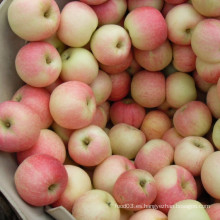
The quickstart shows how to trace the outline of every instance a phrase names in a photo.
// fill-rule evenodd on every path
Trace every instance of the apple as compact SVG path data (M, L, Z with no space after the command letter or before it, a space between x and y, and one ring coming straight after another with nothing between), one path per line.
M132 76L136 73L142 70L142 68L137 62L133 56L133 59L130 65L127 69L126 71Z
M177 5L180 4L187 2L189 0L165 0L166 3Z
M162 104L157 107L157 109L162 111L168 115L168 117L172 119L174 114L177 109L173 107L171 107L171 106L167 101L166 99Z
M174 160L175 164L183 167L190 171L192 175L196 176L200 176L201 170L201 168L205 159L213 152L214 152L214 149L212 145L206 138L197 136L189 136L184 138L179 142L175 148L174 156Z
M192 49L191 45L180 45L174 44L172 45L173 53L173 62L172 60L173 65L178 71L183 72L191 72L195 70L196 68L196 56Z
M220 97L218 95L217 89L217 85L215 84L213 85L209 88L209 89L207 93L206 100L207 105L209 108L212 114L216 119L220 118L220 106L218 104L220 101Z
M112 104L110 108L110 117L111 121L114 125L120 123L125 123L129 125L133 126L139 129L144 119L146 112L145 108L140 105L130 98L126 98L121 100L120 100L113 103Z
M106 191L111 194L113 193L113 188L116 181L121 174L128 170L135 169L135 165L127 158L123 156L117 155L113 155L111 156L110 156L97 166L96 167L93 174L93 182L94 188Z
M92 91L91 87L84 83L79 81L69 81L63 83L55 88L51 94L50 101L49 105L51 114L55 122L62 127L70 129L78 129L89 125L92 120L96 110L96 103L93 91Z
M99 71L99 68L98 63L92 53L88 50L84 48L68 48L61 54L62 64L62 70L60 74L60 76L63 81L74 81L74 80L83 82L87 84L91 84L97 76Z
M135 9L135 8L147 6L149 7L153 7L160 11L162 10L164 3L164 1L162 0L156 0L158 1L152 0L128 0L128 10L131 11Z
M176 202L187 199L197 199L197 187L196 182L193 176L188 170L183 167L176 165L169 165L159 170L154 177L156 183L157 191L157 196L154 202L159 208L159 210L163 211L166 215L167 214L169 210Z
M176 130L174 127L172 127L166 131L163 135L161 139L166 141L167 142L175 149L178 144L183 138Z
M96 100L96 104L98 105L102 104L106 101L107 101L112 91L112 81L109 75L105 72L101 70L99 70L97 76L90 85L94 94Z
M52 116L51 116L49 108L50 94L45 88L37 88L26 84L19 88L13 95L11 100L19 102L26 105L36 112L40 118L41 124L41 129L48 128L52 124L53 120Z
M105 113L107 117L107 121L111 120L110 119L110 102L106 101L98 106L102 107L105 112Z
M115 74L123 72L127 70L131 64L133 60L133 54L131 50L126 60L117 65L112 65L112 66L101 64L103 63L99 63L99 67L104 71L109 74Z
M204 19L204 17L197 12L191 4L187 3L183 3L175 6L167 13L166 17L166 21L168 29L168 39L172 42L179 45L190 45L191 41L192 32L194 32L194 28L196 27L198 23Z
M108 0L80 0L80 1L85 3L89 5L98 5L103 3L107 1Z
M99 24L99 26L101 26L105 24L116 24L122 19L126 12L127 8L127 1L125 0L119 0L121 1L115 0L108 0L101 4L91 6L92 8L95 12L98 18Z
M66 156L66 149L64 144L62 140L54 131L47 129L42 129L40 132L40 134L37 140L31 148L24 151L19 152L18 151L16 155L17 161L19 164L28 157L35 154L46 154L51 156L55 158L61 162L62 163L64 163Z
M130 218L134 213L134 212L126 210L127 209L120 208L120 220L129 220Z
M112 154L111 146L110 144L110 140L108 136L103 129L95 125L89 125L89 126L79 129L75 130L72 134L69 140L68 145L68 151L71 158L77 163L84 166L95 166L99 164Z
M111 75L110 76L112 83L112 88L110 96L109 95L108 100L113 101L118 101L126 97L128 94L130 90L131 84L131 76L125 71L117 74Z
M119 206L131 211L138 211L144 209L149 205L155 200L157 194L157 190L155 181L152 175L148 172L144 170L140 169L133 169L125 172L120 175L115 184L113 190L113 195L116 201L119 205Z
M174 126L179 134L185 137L188 136L204 136L208 132L211 127L212 121L212 115L207 105L204 103L200 101L191 101L179 108L175 113L173 119Z
M211 153L205 160L202 166L201 173L201 177L202 183L207 193L216 199L220 199L220 191L218 186L220 182L219 173L219 165L220 167L219 161L220 155L220 151L216 151L212 153ZM210 178L207 178L208 177Z
M103 130L106 127L108 120L107 114L106 113L102 106L97 106L96 109L96 111L93 117L93 119L91 123L89 124L91 125L95 125L101 127Z
M92 220L97 220L97 215L99 219L112 220L120 220L120 210L115 200L112 195L107 192L106 192L102 190L94 189L86 192L77 199L75 200L72 211L72 215L78 220L83 220L87 219Z
M205 0L207 1L199 0L192 0L192 4L195 9L201 14L207 17L219 17L220 15L220 2L217 0Z
M105 65L116 65L121 63L125 61L129 55L131 46L131 42L128 34L124 28L118 25L114 24L107 24L98 28L94 33L91 39L90 43L91 49L96 59L101 63Z
M165 20L163 16L160 12L160 11L155 8L151 7L139 7L131 11L126 15L124 23L124 27L128 30L132 43L133 46L138 49L143 50L153 50L155 49L164 43L167 38L167 25Z
M134 48L134 55L136 60L140 66L149 71L160 71L166 67L172 60L172 49L171 45L167 39L165 42L164 42L154 50L142 50Z
M51 94L54 89L59 85L63 83L63 81L59 76L56 81L55 81L51 84L45 87L46 90Z
M82 47L86 45L90 40L91 37L93 33L96 29L98 25L98 19L96 14L92 8L88 5L82 2L78 1L71 1L65 5L61 12L61 16L60 23L57 34L60 40L65 44L71 47Z
M143 121L141 126L140 129L145 134L146 138L146 140L156 139L160 139L163 135L172 125L171 119L167 116L167 114L159 110L152 110L146 114Z
M219 136L220 132L220 119L216 119L218 120L214 122L212 133L212 139L215 147L219 150L220 150L220 140Z
M164 167L172 164L173 162L174 154L174 150L171 145L167 142L163 140L159 139L154 139L147 142L143 146L138 152L135 158L135 166L136 168L145 170L149 172L154 176L158 171Z
M13 101L5 101L0 104L0 150L7 152L17 152L26 150L30 148L34 145L38 138L40 134L40 130L41 122L39 117L32 109L25 105L21 103Z
M217 83L220 76L220 63L218 62L214 63L205 61L198 57L196 59L196 69L198 73L199 76L205 81L209 83L215 84Z
M182 220L189 220L193 219L206 220L211 220L208 215L202 204L198 201L191 199L185 199L174 204L172 208L170 210L168 214L168 219L171 220L177 220L175 219Z
M29 157L24 160L18 167L14 175L14 180L17 192L24 201L29 204L33 206L42 206L49 205L58 200L61 195L64 191L67 185L68 177L67 173L62 163L53 157L43 154L37 154Z
M60 11L58 6L55 0L40 0L36 1L20 0L16 0L11 2L8 9L8 22L13 32L21 38L27 41L40 41L48 38L52 36L57 31L60 21Z
M211 220L218 220L220 215L220 203L213 203L215 204L211 204L210 207L209 206L206 210Z
M166 16L170 10L176 6L176 5L168 3L164 1L164 4L162 9L161 12L163 15L165 19L166 17Z
M67 185L64 191L59 198L59 199L52 204L52 207L55 207L62 206L70 212L72 212L73 205L75 200L81 196L83 194L88 191L92 189L92 184L89 175L81 168L77 166L71 165L64 165L68 175L68 180Z
M191 46L195 54L202 60L209 63L216 63L220 62L220 54L217 48L217 45L218 47L220 41L218 37L217 37L220 32L219 30L220 24L220 20L219 20L212 18L207 18L199 22L196 26L192 34Z
M145 219L154 220L168 220L167 216L162 212L158 210L150 208L148 209L147 209L139 211L132 215L130 219L128 220L141 220Z
M56 81L60 74L62 66L62 63L60 55L54 46L46 42L40 41L42 42L31 42L27 44L20 48L16 56L15 60L15 64L17 73L22 80L26 83L32 86L37 87L45 87L51 84Z
M197 96L197 91L195 85L195 83L193 77L186 73L182 72L175 72L166 78L166 101L172 106L170 107L178 108L191 101L192 101L196 100Z
M165 100L165 77L163 73L161 72L151 72L144 70L135 73L135 74L132 79L131 84L131 95L135 102L136 102L142 106L148 108L152 108L157 107L162 104Z
M111 127L108 134L110 141L113 155L114 154L121 155L126 157L129 159L134 159L136 155L140 149L145 143L146 142L146 138L143 132L139 129L130 125L124 123L120 123Z

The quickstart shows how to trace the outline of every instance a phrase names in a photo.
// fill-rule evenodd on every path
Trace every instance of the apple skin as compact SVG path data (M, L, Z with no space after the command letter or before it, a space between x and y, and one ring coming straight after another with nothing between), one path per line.
M135 9L136 8L141 7L145 7L143 6L148 7L146 6L150 7L153 7L160 11L162 10L164 3L164 1L162 0L156 0L158 1L152 0L129 0L127 1L128 3L128 10L131 11Z
M158 210L149 208L149 209L142 210L137 212L133 214L129 220L141 220L145 219L156 220L168 220L167 216L162 212Z
M218 95L217 89L217 85L215 84L213 85L209 88L209 89L207 93L206 100L207 105L209 108L214 118L215 117L216 119L220 118L220 106L218 104L220 101L220 97Z
M172 125L171 119L163 112L159 110L152 110L146 114L141 126L140 129L145 134L146 138L146 140L159 139L163 136L163 135Z
M98 19L95 12L94 11L90 6L82 2L76 1L71 1L65 5L61 12L61 16L60 23L57 34L60 40L65 44L71 47L82 47L86 45L90 40L91 37L98 25Z
M72 211L72 215L78 220L83 220L87 219L92 220L97 220L97 215L99 219L112 220L120 220L120 210L115 200L112 195L107 192L106 192L102 190L94 189L89 191L88 191L79 197L74 203Z
M94 33L91 39L90 43L91 49L96 59L101 63L105 65L116 65L121 63L125 61L127 58L130 52L131 46L131 41L128 34L124 28L118 25L114 24L107 24L98 28Z
M196 182L192 174L186 169L180 166L176 165L169 165L159 170L154 177L154 178L156 182L157 192L157 196L154 202L154 204L158 206L160 210L167 214L171 206L172 205L173 205L177 202L186 199L196 199L197 197L197 187Z
M192 101L196 100L197 96L197 91L195 85L195 83L193 77L186 73L182 72L175 72L166 78L166 101L174 108L179 108L190 101Z
M8 21L10 26L14 33L15 33L21 38L27 41L40 41L48 38L53 35L57 31L60 21L60 11L56 1L52 0L41 0L37 1L19 0L14 0L10 5L8 9Z
M160 71L166 67L172 60L172 49L171 45L167 39L165 42L164 42L154 50L141 50L134 48L134 55L136 60L140 66L149 71Z
M129 33L132 43L133 46L138 49L143 50L153 50L155 49L164 43L167 38L167 25L163 16L160 12L160 11L155 8L151 7L138 7L127 14L125 18L124 25L125 29L127 29Z
M158 171L164 167L172 164L174 156L174 150L171 145L167 142L163 140L159 139L154 139L149 141L145 144L143 146L138 152L135 158L135 166L136 168L145 170L149 172L154 176Z
M183 136L183 137L190 136L204 136L209 130L211 126L212 122L212 115L207 105L204 103L200 101L191 101L179 108L175 113L173 119L174 126L179 134Z
M195 70L196 66L196 56L192 49L191 45L182 45L172 44L173 54L173 62L172 60L173 65L178 71L183 72L191 72Z
M112 83L112 90L110 95L108 99L108 100L113 101L118 101L126 97L128 94L130 90L131 84L131 76L125 71L117 74L111 75L110 76Z
M51 94L55 88L59 85L63 83L63 81L59 76L56 81L55 81L51 84L45 87L46 90Z
M97 106L96 109L96 111L93 117L93 119L91 123L90 124L90 125L94 125L98 126L103 129L106 127L108 120L108 118L106 113L102 106Z
M187 2L189 0L165 0L166 3L177 5L180 4Z
M129 125L133 126L137 128L140 128L141 125L145 116L146 112L145 108L136 103L133 99L129 98L124 98L126 99L123 99L113 103L112 104L110 108L110 117L111 121L114 125L120 123L125 123Z
M97 76L90 85L94 94L96 100L96 104L98 105L102 104L106 101L107 101L112 91L112 81L109 75L105 72L101 70L99 70Z
M7 152L17 152L21 151L26 150L32 147L37 140L40 134L40 130L41 122L39 117L32 109L25 105L18 102L12 101L6 101L1 103L0 104L0 150Z
M89 126L79 129L75 130L72 134L69 140L68 145L68 151L71 158L77 163L84 166L95 166L99 164L112 154L112 152L109 138L105 131L99 127L94 125L89 125Z
M212 139L215 147L219 150L220 150L220 140L219 136L220 132L220 119L217 119L214 124L213 126L212 135Z
M177 220L175 219L182 220L189 220L193 219L206 220L211 220L208 215L202 204L198 201L191 199L185 199L187 200L183 200L176 203L174 205L170 210L168 214L168 219L171 220Z
M174 127L172 127L165 132L164 133L161 139L166 141L167 142L175 149L178 144L183 138L176 130Z
M183 167L190 171L193 176L200 176L201 170L201 168L205 159L213 152L214 152L214 149L212 145L206 138L197 136L189 136L182 139L175 148L174 159L175 164Z
M145 143L146 142L146 138L144 134L141 130L134 127L130 125L124 123L120 123L115 125L109 130L109 134L108 135L111 143L112 153L115 154L124 156L128 158L129 159L134 159L136 155L140 149Z
M124 207L128 210L133 211L138 211L144 209L149 205L155 200L157 194L157 190L154 178L153 177L150 173L144 170L138 169L133 169L125 172L120 175L115 184L113 190L113 195L120 207Z
M205 1L199 0L192 0L192 4L195 9L201 14L207 17L219 17L220 15L220 2L217 0L209 0Z
M75 80L83 82L87 84L91 84L97 76L99 71L99 69L98 62L90 51L84 48L68 48L61 54L62 64L62 70L60 74L60 76L63 81L73 81Z
M50 101L49 105L51 114L55 122L62 127L70 129L78 129L89 125L92 120L96 110L96 103L95 99L94 94L90 86L82 82L76 81L69 81L63 83L55 88L51 94Z
M213 63L205 61L198 57L196 59L196 69L200 77L205 81L209 83L217 84L215 83L217 83L220 76L220 64L219 62Z
M219 38L217 37L220 33L219 29L220 25L220 21L216 19L212 18L207 18L199 22L196 26L192 34L191 46L195 54L202 60L209 63L216 63L220 62L220 54L217 48L220 42Z
M130 218L134 213L135 212L129 211L125 209L120 208L120 220L129 220Z
M179 45L190 45L191 41L191 33L199 22L205 18L197 12L193 7L192 5L187 3L183 3L175 6L167 13L166 17L166 21L168 29L168 39L172 42Z
M133 59L130 65L127 69L126 71L132 76L136 73L142 70L142 68L137 62L133 56Z
M131 95L134 100L135 101L142 106L148 108L152 108L157 107L162 104L165 100L165 83L166 85L164 74L161 72L151 72L144 70L142 70L134 75L131 82Z
M218 220L220 215L220 203L215 203L211 205L210 204L210 208L209 206L206 210L211 220Z
M107 1L108 0L80 0L80 1L85 3L89 5L98 5L103 3Z
M46 154L51 156L55 158L61 162L63 164L65 160L66 156L66 149L64 144L62 140L54 131L47 129L41 129L40 134L37 140L31 148L27 150L19 152L16 155L17 161L19 164L28 157L35 154Z
M64 191L68 180L68 176L66 171L62 163L53 157L43 154L37 154L31 156L27 158L20 164L16 170L14 177L15 186L18 193L24 201L31 205L36 206L43 206L51 204L57 200L61 195Z
M127 9L127 1L125 0L108 0L101 4L91 6L92 8L95 12L98 18L99 23L99 27L100 26L107 24L116 24L121 21L121 20L125 14Z
M68 175L68 180L67 185L64 192L61 195L59 199L52 204L52 207L55 207L62 206L68 210L70 213L72 210L72 208L75 200L81 196L84 193L92 189L92 185L91 180L88 174L81 168L77 166L69 165L64 165Z
M62 67L62 63L61 58L58 52L55 47L50 44L46 42L41 41L39 42L31 42L27 44L20 48L16 56L15 60L15 64L17 73L22 80L26 83L32 86L37 87L44 87L49 85L55 81L59 76Z
M51 116L49 108L50 94L45 88L38 88L30 86L26 84L18 89L14 94L11 100L19 102L26 105L36 112L40 118L41 122L41 129L48 128L52 124L53 120L52 116Z
M220 151L216 151L212 153L205 159L205 160L202 166L201 173L201 177L202 183L207 193L216 199L220 199L220 192L219 187L218 187L220 182L219 171L220 164L219 161L220 155ZM206 178L209 177L211 178Z
M116 181L121 174L128 170L135 169L135 166L133 162L132 162L127 158L123 156L119 155L112 155L106 159L100 164L95 168L93 175L93 182L94 188L106 191L111 194L113 193L113 188ZM104 173L105 175L102 174Z

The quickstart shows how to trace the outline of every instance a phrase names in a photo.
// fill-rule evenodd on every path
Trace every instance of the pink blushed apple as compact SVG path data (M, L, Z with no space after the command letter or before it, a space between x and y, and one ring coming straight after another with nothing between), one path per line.
M165 100L165 78L162 72L151 72L144 70L135 74L132 79L131 84L131 95L134 100L135 101L139 104L144 107L151 108L157 107L162 104Z
M62 84L55 88L51 95L50 102L49 107L50 105L50 111L53 118L56 123L65 128L72 129L76 129L88 126L91 122L95 113L96 109L96 103L95 99L94 94L90 86L82 82L76 81L69 81Z
M5 101L0 104L0 150L8 152L17 152L29 149L34 145L38 138L40 134L40 128L41 124L39 116L30 108L27 106L18 102L12 101Z
M161 207L159 209L165 213L169 213L168 212L170 208L172 204L173 205L177 202L186 199L196 199L197 197L197 187L196 182L192 174L186 169L180 166L176 165L171 165L163 168L158 171L154 177L156 183L157 191L157 196L154 202L157 205Z
M218 220L220 215L220 203L213 203L215 204L211 204L210 207L209 206L206 210L211 220Z
M148 172L144 170L138 169L133 169L125 172L120 175L115 184L113 190L113 195L118 204L122 206L126 207L127 210L136 211L144 209L149 205L155 200L157 194L157 190L155 181L152 175Z
M42 154L37 154L29 157L20 164L17 169L15 173L14 179L16 188L18 193L24 201L31 205L36 206L41 206L48 205L56 201L64 191L67 184L68 178L67 173L62 163L56 159L48 155Z
M106 127L108 120L107 114L106 113L102 106L97 106L96 109L96 111L93 118L92 123L91 121L90 125L94 125L99 126L99 127L104 129Z
M66 156L66 149L64 144L62 140L56 133L51 130L47 129L42 129L40 132L40 134L36 142L30 149L16 153L16 157L19 164L28 157L35 154L46 154L51 156L55 158L61 162L62 163L64 163Z
M53 120L52 116L51 116L49 108L50 94L45 88L38 88L30 86L26 84L18 89L14 94L12 98L13 101L16 101L26 105L36 112L40 118L41 122L41 129L47 128L52 124Z
M68 143L68 151L71 158L77 163L84 166L95 166L99 164L112 154L111 146L110 144L110 140L108 136L103 129L95 125L90 125L88 126L74 131L71 136Z
M158 139L155 139L148 141L138 152L135 158L135 164L136 168L145 170L149 172L154 176L158 171L164 167L172 164L174 156L174 150L171 145L167 142L163 140Z
M124 26L128 31L132 41L132 45L136 48L142 50L153 50L155 49L164 43L167 38L167 25L163 16L160 12L160 11L155 8L151 7L140 7L135 9L128 13L125 19Z
M94 188L103 190L109 192L111 195L113 192L113 188L116 181L120 175L126 171L131 169L135 169L135 166L133 162L132 162L127 158L123 156L117 155L112 155L106 159L100 164L95 168L93 176L93 182Z
M108 0L80 0L80 1L85 3L89 5L98 5L103 3L107 1Z
M45 87L51 84L56 81L59 76L61 71L62 63L60 55L54 46L46 42L40 41L42 42L31 42L20 48L16 56L15 60L15 64L17 73L22 80L26 83L32 86L37 87Z
M57 31L60 21L60 11L56 1L52 0L41 0L37 1L19 0L14 0L10 5L8 9L8 18L9 24L12 30L20 37L28 41L40 41L48 38L52 36Z
M158 1L152 0L128 0L128 10L131 11L135 9L136 8L145 6L145 7L149 6L147 7L153 7L160 11L162 10L164 3L164 1L162 0L156 0Z

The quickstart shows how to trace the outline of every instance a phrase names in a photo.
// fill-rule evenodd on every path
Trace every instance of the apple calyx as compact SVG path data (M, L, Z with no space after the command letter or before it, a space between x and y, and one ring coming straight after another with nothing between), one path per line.
M87 137L82 140L83 146L85 146L87 148L91 141L92 140L88 137Z
M55 190L58 186L58 184L54 183L55 184L51 184L48 188L48 191L52 192L56 191Z
M8 120L7 119L5 120L1 120L0 123L7 129L9 129L11 127L12 123Z

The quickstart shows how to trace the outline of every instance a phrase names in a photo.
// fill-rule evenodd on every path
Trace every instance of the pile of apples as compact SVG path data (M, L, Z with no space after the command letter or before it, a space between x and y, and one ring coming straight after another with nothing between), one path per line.
M169 220L220 220L220 116L220 0L91 0L69 1L61 10L55 0L13 0L8 9L8 21L13 33L28 42L17 52L15 63L17 73L25 84L15 92L11 100L0 103L0 150L16 154L18 165L14 178L17 191L23 200L32 206L63 206L78 220L154 220L158 219Z

